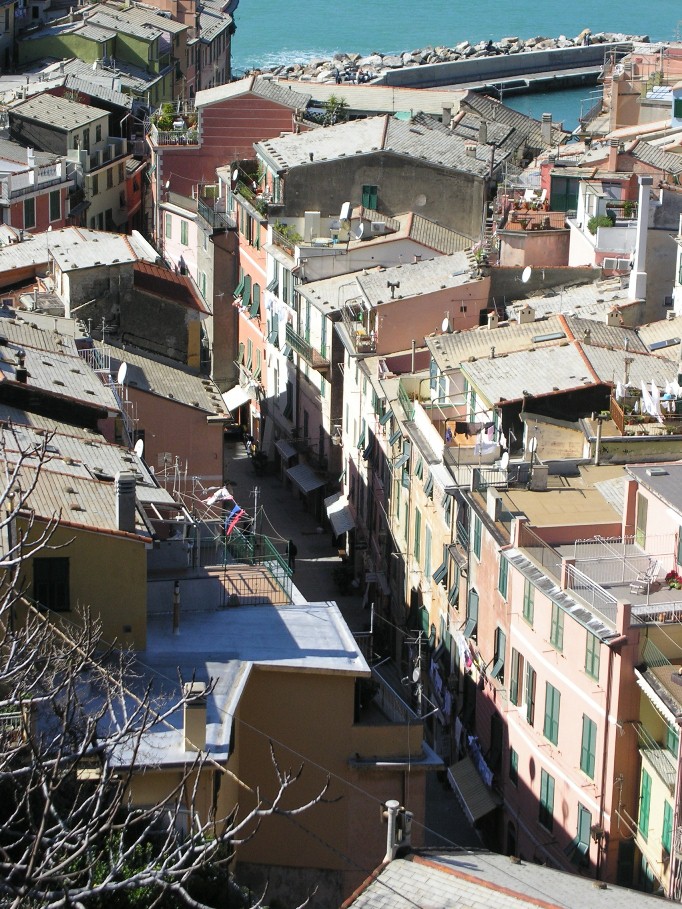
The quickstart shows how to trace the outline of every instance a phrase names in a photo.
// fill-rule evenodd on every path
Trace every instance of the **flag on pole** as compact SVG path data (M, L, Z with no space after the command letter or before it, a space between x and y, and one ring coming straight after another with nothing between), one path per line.
M208 498L204 500L204 504L211 506L221 501L233 500L233 496L229 492L225 486L223 486L217 490Z
M244 510L236 504L225 520L225 532L226 536L230 534L243 514L244 514Z

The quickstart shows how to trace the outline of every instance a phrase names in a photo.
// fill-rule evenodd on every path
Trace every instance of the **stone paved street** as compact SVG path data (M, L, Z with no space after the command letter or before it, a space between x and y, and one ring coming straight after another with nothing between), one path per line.
M274 475L272 463L264 475L257 475L242 443L230 441L225 447L225 464L228 486L240 506L253 516L255 497L254 489L258 488L258 504L263 510L257 530L276 540L294 540L297 550L294 584L307 602L335 601L352 631L363 631L369 628L370 612L362 607L362 584L357 594L341 596L332 576L333 567L341 563L337 550L332 544L330 531L318 532L319 523L306 508L295 486L289 489L279 477ZM468 822L451 788L442 782L442 774L432 773L427 780L427 809L425 842L430 846L445 848L451 845L475 847L481 843Z

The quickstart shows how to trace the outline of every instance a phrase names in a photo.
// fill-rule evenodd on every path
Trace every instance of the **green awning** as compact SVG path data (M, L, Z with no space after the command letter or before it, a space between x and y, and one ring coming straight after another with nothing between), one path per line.
M380 425L384 426L391 419L392 415L392 410L388 409L380 418L379 421Z

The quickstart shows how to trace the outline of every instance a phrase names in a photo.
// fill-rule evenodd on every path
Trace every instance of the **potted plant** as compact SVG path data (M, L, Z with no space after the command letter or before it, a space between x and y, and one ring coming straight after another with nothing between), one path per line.
M669 589L682 589L682 577L676 570L672 570L667 573L665 577L665 581L668 585Z

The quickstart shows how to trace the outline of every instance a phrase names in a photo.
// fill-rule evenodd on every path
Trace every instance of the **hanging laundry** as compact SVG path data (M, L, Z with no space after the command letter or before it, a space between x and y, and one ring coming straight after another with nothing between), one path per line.
M466 424L465 434L468 436L473 436L477 435L483 429L485 424L477 422L470 422Z
M445 435L445 441L446 445L451 443L453 438L453 434L451 429L449 426L446 428Z
M455 422L455 434L459 435L464 434L468 435L467 428L468 424L465 422Z
M616 400L622 400L624 396L623 391L623 389L620 382L619 381L616 385L615 392L615 396Z

